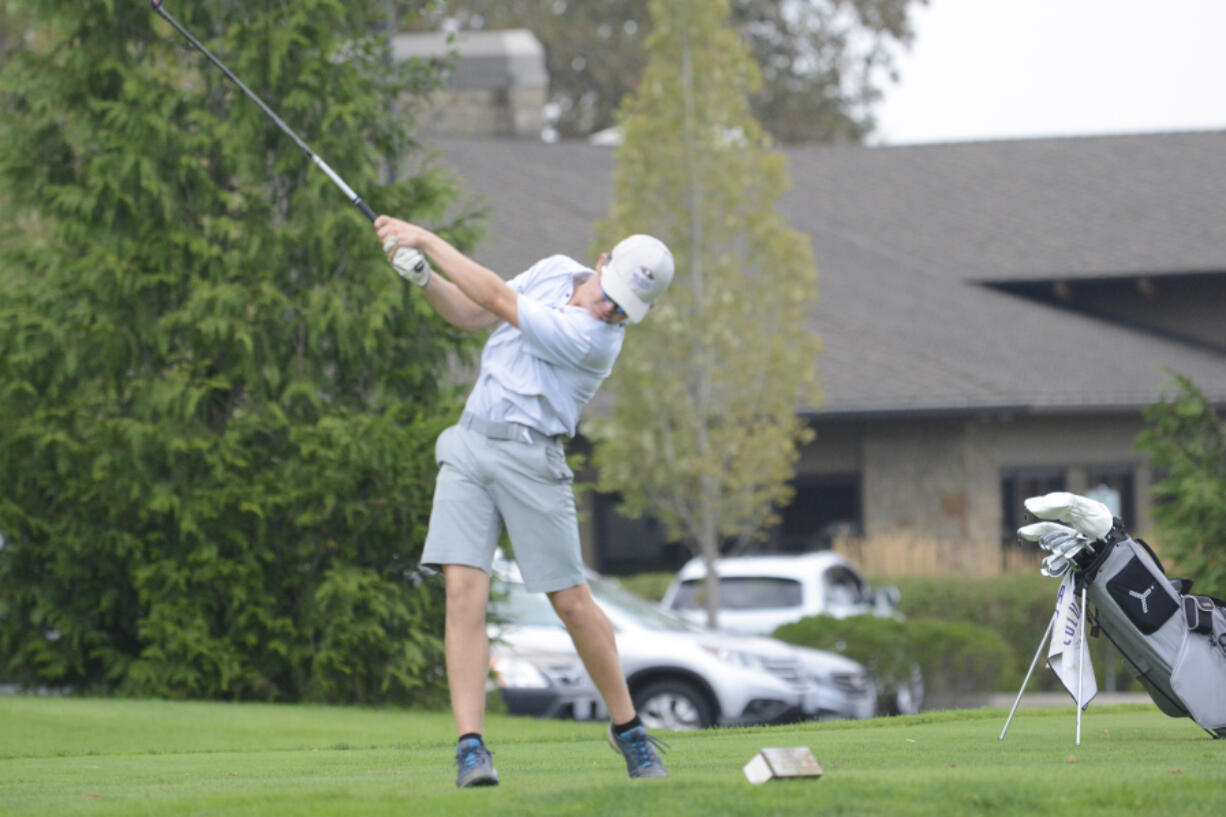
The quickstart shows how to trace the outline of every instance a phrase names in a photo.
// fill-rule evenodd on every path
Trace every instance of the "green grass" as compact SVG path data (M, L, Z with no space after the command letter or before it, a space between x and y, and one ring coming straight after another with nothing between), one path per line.
M1226 741L1215 741L1189 721L1169 719L1149 705L1091 708L1084 716L1082 746L1074 746L1074 708L1019 711L1005 741L997 741L1006 713L998 709L928 713L907 718L662 735L673 747L665 757L673 777L666 781L628 782L619 757L603 742L602 725L492 716L485 730L504 784L497 788L456 791L451 767L454 736L448 714L355 708L39 698L0 696L0 815L339 815L432 817L436 815L676 815L891 815L1112 815L1153 812L1165 815L1218 815L1226 792ZM810 746L826 774L820 781L780 781L756 787L747 783L739 769L763 746Z

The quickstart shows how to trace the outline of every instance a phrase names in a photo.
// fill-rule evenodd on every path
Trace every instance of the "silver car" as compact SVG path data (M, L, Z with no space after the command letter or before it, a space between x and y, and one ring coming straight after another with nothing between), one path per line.
M700 629L620 587L616 582L593 576L589 582L593 595L613 623L622 663L636 708L649 728L696 729L717 725L769 724L807 719L867 718L875 715L877 691L862 665L834 653L794 647L774 639L740 636ZM499 569L492 612L501 623L492 627L491 665L496 683L511 713L584 719L608 717L602 701L582 665L564 628L545 596L526 592L516 570Z

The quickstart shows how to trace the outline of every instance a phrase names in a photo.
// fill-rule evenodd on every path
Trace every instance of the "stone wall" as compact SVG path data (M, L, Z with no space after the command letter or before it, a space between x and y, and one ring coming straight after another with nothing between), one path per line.
M1086 475L1103 466L1132 468L1134 527L1143 533L1150 525L1152 476L1142 455L1135 450L1136 437L1143 427L1141 416L1087 415L1064 416L1017 415L817 425L817 439L801 453L800 473L856 473L860 474L862 526L864 537L908 536L946 541L960 550L950 562L971 573L988 574L1001 571L1004 518L1002 474L1016 469L1049 468L1064 475L1067 490L1085 493L1091 486Z
M546 100L546 88L513 88L444 90L433 92L419 119L423 132L437 136L453 135L506 137L511 138L539 138L544 127L543 111Z

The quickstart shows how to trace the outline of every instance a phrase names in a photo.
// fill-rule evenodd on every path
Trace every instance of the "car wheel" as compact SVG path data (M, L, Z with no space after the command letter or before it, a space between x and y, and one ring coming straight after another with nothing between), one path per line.
M682 680L665 680L653 682L645 686L634 695L634 704L643 723L649 728L677 730L695 730L710 727L714 721L709 703L696 686Z

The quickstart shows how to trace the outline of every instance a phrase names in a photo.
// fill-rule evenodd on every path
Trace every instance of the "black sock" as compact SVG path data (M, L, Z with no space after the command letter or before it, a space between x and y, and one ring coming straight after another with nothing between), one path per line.
M636 714L633 719L624 724L614 724L613 729L615 733L620 734L642 725L640 717Z
M473 738L483 745L482 737L480 733L465 733L458 738L457 743L463 742L465 740L469 738Z

